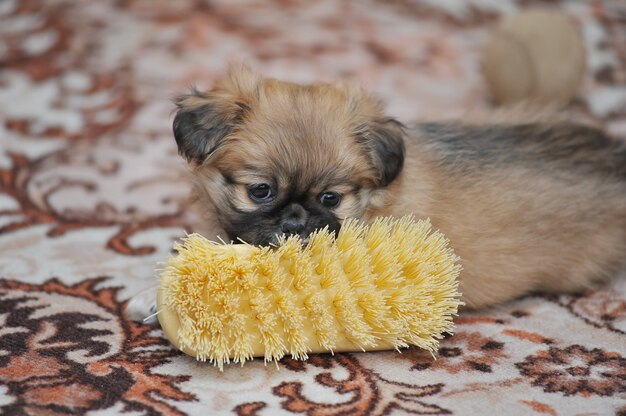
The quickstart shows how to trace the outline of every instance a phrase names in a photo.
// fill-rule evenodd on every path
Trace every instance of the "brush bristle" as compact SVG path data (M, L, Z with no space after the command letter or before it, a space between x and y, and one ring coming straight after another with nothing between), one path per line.
M457 278L460 271L458 260L442 234L432 229L428 220L416 221L409 216L398 220L382 217L369 226L347 219L336 238L325 229L313 233L306 248L296 236L282 240L277 248L260 248L244 244L232 245L214 243L197 234L191 234L175 247L179 254L171 258L161 276L158 317L167 337L182 350L202 361L208 360L221 368L231 361L241 364L255 356L263 356L266 362L280 360L286 353L297 359L306 359L311 352L320 352L397 349L414 345L434 353L443 334L453 332L453 318L461 304Z

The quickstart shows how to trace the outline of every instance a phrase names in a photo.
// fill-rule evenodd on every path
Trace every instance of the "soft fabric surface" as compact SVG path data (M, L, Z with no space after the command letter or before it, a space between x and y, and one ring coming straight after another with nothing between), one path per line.
M360 82L388 102L389 112L404 121L427 114L452 116L471 108L491 108L477 57L491 25L502 15L540 3L526 0L273 1L196 1L100 0L96 1L6 0L0 1L0 335L0 414L225 414L256 415L413 414L600 415L626 413L626 285L623 278L599 290L580 296L530 296L508 305L458 317L457 334L443 342L438 361L419 351L318 355L303 363L284 358L279 369L256 361L243 367L229 366L221 373L170 348L158 329L126 321L121 312L128 297L155 283L155 266L169 255L171 245L185 227L181 212L188 186L173 174L182 166L171 134L172 96L192 83L205 88L234 60L245 60L265 74L299 82L346 79ZM588 52L588 68L582 92L571 108L598 121L619 137L626 137L626 2L608 1L549 1L547 7L557 8L580 22Z

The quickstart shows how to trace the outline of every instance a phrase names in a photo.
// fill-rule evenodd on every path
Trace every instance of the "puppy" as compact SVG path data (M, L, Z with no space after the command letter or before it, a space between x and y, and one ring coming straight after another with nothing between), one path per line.
M193 185L192 200L196 230L212 239L240 240L259 245L275 244L279 235L299 234L305 242L312 231L325 226L336 232L347 216L369 221L380 215L427 217L447 236L462 262L461 289L467 307L480 308L513 299L531 291L578 292L614 274L626 256L626 145L596 129L582 125L531 117L492 116L490 120L416 123L406 127L384 114L379 102L359 89L326 84L301 85L262 78L246 69L234 69L209 92L194 91L177 99L178 110L173 127L180 154L188 161ZM128 310L134 317L145 317L155 297L153 289L132 300Z

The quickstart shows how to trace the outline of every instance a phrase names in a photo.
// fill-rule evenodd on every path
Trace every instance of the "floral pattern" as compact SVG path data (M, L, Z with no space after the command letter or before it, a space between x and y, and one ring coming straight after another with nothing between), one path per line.
M5 397L10 402L1 409L8 414L36 414L40 413L64 415L89 410L110 408L115 403L121 404L123 410L159 411L173 414L181 413L162 399L195 400L194 395L181 391L176 385L189 377L154 374L151 369L176 354L161 337L149 335L150 328L125 320L120 314L123 305L115 300L116 289L95 289L104 279L88 279L76 285L67 286L54 279L37 286L12 280L0 280L0 313L3 323L0 339L2 347L0 362L0 381L5 387ZM142 350L147 348L152 352L147 354ZM69 310L66 304L75 304Z
M503 351L505 344L490 338L483 337L479 332L458 332L453 337L442 342L438 352L438 359L435 359L426 352L422 350L411 348L405 355L410 358L413 363L412 370L443 370L451 374L456 374L460 372L468 372L475 371L487 373L492 372L493 367L503 360L508 355Z
M579 394L585 396L592 395L611 396L617 393L626 392L626 359L615 353L607 353L600 349L596 348L589 350L579 345L573 345L563 349L554 347L546 351L539 351L536 355L527 357L522 363L516 364L522 374L533 379L532 385L543 387L544 391L553 392L561 392L567 395Z
M189 230L183 206L189 187L181 177L185 168L171 136L172 97L192 84L205 89L234 61L245 61L265 75L298 82L327 81L357 82L380 95L391 114L406 122L417 117L461 115L467 109L493 109L479 66L481 49L495 21L527 7L545 7L561 11L578 24L587 50L587 70L581 90L569 109L603 126L618 137L626 138L626 6L622 0L500 0L363 0L290 0L212 1L190 0L102 0L94 3L65 0L2 0L0 12L0 414L162 414L315 415L492 414L525 415L626 414L626 280L623 275L604 287L578 296L530 296L490 310L459 315L456 335L445 337L437 358L418 350L311 356L306 363L285 358L277 368L258 361L220 371L181 354L169 345L159 329L126 320L122 311L129 297L155 283L155 270L169 255L173 241Z

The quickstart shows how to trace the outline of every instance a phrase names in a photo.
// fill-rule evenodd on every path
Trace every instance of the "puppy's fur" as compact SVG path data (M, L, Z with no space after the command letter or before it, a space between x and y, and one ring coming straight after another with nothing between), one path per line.
M346 216L368 220L381 215L428 217L449 239L462 262L461 289L468 307L478 308L509 300L531 291L578 292L613 274L626 257L626 145L593 128L582 125L525 116L494 116L488 121L441 122L417 123L407 127L386 116L378 102L360 89L324 84L300 85L261 78L246 69L233 70L208 93L194 91L178 99L174 131L181 155L188 160L193 184L193 208L197 214L197 230L211 238L240 239L255 244L271 244L282 231L282 223L293 220L304 226L297 231L304 239L316 228L326 226L337 231ZM270 184L273 194L268 201L255 202L249 195L249 186L260 183ZM343 196L339 206L331 209L320 204L320 194L331 191Z

